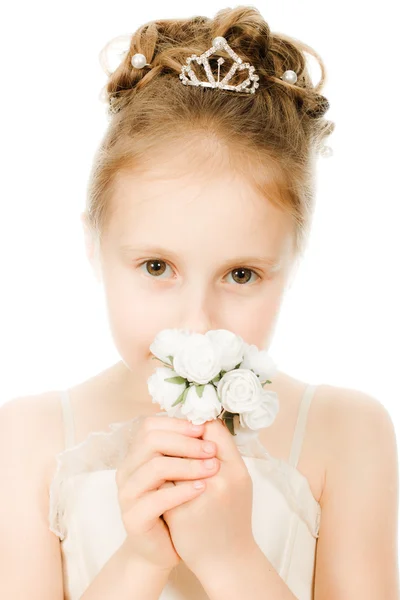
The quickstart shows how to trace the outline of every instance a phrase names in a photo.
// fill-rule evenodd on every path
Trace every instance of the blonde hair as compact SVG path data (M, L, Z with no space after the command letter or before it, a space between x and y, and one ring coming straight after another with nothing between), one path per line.
M190 149L197 158L194 168L207 172L207 168L219 168L223 161L231 168L238 170L251 181L257 191L276 204L292 218L294 234L294 251L297 256L304 251L314 207L314 170L318 150L335 125L323 117L330 104L320 93L326 78L324 63L314 50L302 42L282 34L273 33L256 7L240 6L220 10L213 19L201 16L184 19L167 19L148 22L140 27L132 36L129 49L118 68L110 74L105 90L120 110L112 116L94 159L87 190L86 219L91 231L100 242L112 211L112 200L118 173L142 171L153 164L158 153L167 149L180 148L189 163ZM193 53L199 55L209 49L215 36L223 36L231 47L243 60L253 65L259 78L259 85L254 94L183 85L179 77L182 66ZM317 85L313 84L306 63L306 52L319 62L321 78ZM152 66L136 69L130 64L134 53L142 53ZM279 78L289 68L297 73L297 84L290 84ZM227 71L231 60L224 50L218 52L226 59ZM203 80L202 66L197 76Z

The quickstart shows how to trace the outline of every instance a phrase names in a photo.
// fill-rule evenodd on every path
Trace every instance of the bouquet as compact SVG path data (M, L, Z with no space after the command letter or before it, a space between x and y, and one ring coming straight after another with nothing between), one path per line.
M270 384L277 368L266 350L258 350L256 345L249 345L239 336L228 330L210 330L204 334L194 333L180 329L164 329L157 334L150 347L153 358L160 361L164 366L158 368L148 379L148 387L153 403L157 403L172 417L185 418L195 424L200 424L213 419L220 418L228 428L232 435L241 437L236 443L242 443L258 435L257 431L272 424L279 410L279 400L276 392L264 389L265 384Z

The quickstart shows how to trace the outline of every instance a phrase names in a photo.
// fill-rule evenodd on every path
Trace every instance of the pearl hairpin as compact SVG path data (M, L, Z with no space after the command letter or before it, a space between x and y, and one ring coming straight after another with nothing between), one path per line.
M137 53L132 56L131 61L132 66L138 69L140 69L144 67L145 66L151 66L151 64L147 63L147 60L145 56L141 53Z
M295 71L291 70L286 70L280 78L286 82L291 84L295 84L297 80L297 75Z

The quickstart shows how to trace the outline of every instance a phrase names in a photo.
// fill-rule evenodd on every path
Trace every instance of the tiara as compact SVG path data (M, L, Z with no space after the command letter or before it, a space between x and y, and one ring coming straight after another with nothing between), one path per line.
M239 92L254 93L259 86L259 76L254 73L255 67L242 60L231 48L224 37L220 36L213 39L212 46L198 57L195 53L186 59L187 64L182 66L181 73L179 77L184 85L188 85L222 89ZM220 69L225 60L221 57L217 59L218 69L217 80L215 79L210 67L209 60L210 56L220 49L224 49L234 61L228 72L220 82ZM228 83L232 78L236 71L241 71L247 69L249 77L237 85L229 85ZM207 77L207 81L200 81L191 67L191 63L195 61L203 66ZM252 81L253 85L249 87Z
M255 67L249 63L242 60L229 45L226 39L220 35L213 39L211 47L199 56L193 54L186 59L186 64L182 66L179 78L184 85L222 89L238 92L254 93L259 86L259 77L255 72ZM128 54L130 43L130 36L119 36L107 44L101 55L101 65L109 76L112 72L109 65L107 53L114 49L118 56L118 62ZM209 61L209 57L221 48L225 50L233 60L233 65L220 82L220 67L226 60L220 56L217 61L218 67L217 81L212 73ZM115 95L108 95L103 88L100 98L109 103L109 114L119 112L118 101ZM131 58L131 65L136 69L141 69L146 66L150 67L154 66L147 62L146 56L141 53L136 53ZM195 61L203 65L208 81L199 81L190 64ZM236 71L248 70L248 78L236 85L228 85ZM297 80L297 73L292 70L286 70L280 78L287 83L295 84ZM125 47L121 53L121 48L116 47L122 43Z

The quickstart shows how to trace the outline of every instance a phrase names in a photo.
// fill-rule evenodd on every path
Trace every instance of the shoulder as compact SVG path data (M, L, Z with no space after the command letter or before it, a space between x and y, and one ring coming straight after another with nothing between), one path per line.
M381 485L386 485L388 479L395 483L397 472L397 442L395 428L391 415L380 399L360 390L325 384L316 385L307 421L304 458L301 469L307 476L321 506L326 505L329 497L334 496L341 487L347 487L348 479L355 481L355 474L362 476L368 468L373 478L372 469L379 473Z
M1 492L0 527L2 546L8 550L1 553L2 573L0 588L5 592L1 597L25 598L32 597L46 599L63 598L62 556L60 552L59 539L50 528L49 514L50 504L47 474L54 450L59 446L59 418L54 394L46 394L12 398L0 406L0 458Z
M368 474L372 477L379 474L382 484L386 483L384 479L386 475L388 485L394 484L397 478L398 464L398 449L395 425L389 411L379 398L357 389L324 385L319 396L321 409L320 415L326 446L326 479L321 500L323 502L333 485L338 486L339 480L344 480L347 475L354 478L357 473L361 477Z
M325 479L320 502L322 509L318 544L315 585L316 596L323 598L337 597L345 588L350 597L380 597L383 589L387 592L385 597L394 598L398 590L397 569L398 560L397 555L398 505L399 481L398 452L395 427L391 415L380 399L359 390L329 386L320 386L320 426L325 461Z
M17 427L21 435L28 436L28 439L32 437L37 433L44 430L50 436L56 421L60 425L61 411L60 392L52 391L39 394L11 398L0 406L0 422L1 426L12 425Z
M321 387L324 391L320 396L322 403L322 412L332 436L328 436L336 446L337 441L345 443L344 444L358 440L359 443L366 442L370 443L388 435L392 442L396 441L394 423L390 413L381 400L365 392L355 389L325 385Z
M62 411L59 392L55 391L50 391L38 394L12 398L0 406L0 432L1 448L8 456L12 456L17 460L23 460L25 456L37 473L38 477L43 478L42 482L46 487L52 470L56 465L55 454L63 450L64 442Z

